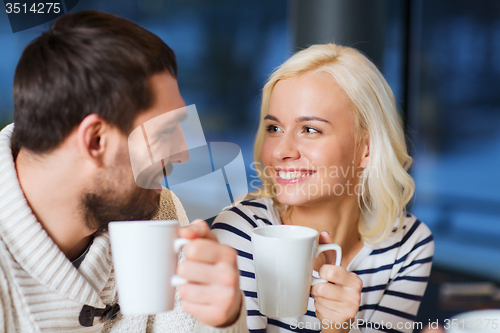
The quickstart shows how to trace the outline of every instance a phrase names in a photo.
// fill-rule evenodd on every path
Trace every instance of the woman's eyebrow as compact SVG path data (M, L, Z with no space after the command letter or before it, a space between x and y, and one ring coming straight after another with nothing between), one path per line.
M297 124L298 123L300 122L311 121L318 121L327 123L331 123L327 120L319 117L311 116L303 116L305 117L300 117L296 119ZM269 115L267 115L263 118L266 120L270 120L279 122L279 121L276 117Z
M313 116L308 116L304 117L301 117L296 119L297 124L298 122L313 121L318 121L327 123L331 123L328 120L321 118Z
M274 121L279 122L279 121L276 117L269 115L267 115L263 118L266 120L270 120Z

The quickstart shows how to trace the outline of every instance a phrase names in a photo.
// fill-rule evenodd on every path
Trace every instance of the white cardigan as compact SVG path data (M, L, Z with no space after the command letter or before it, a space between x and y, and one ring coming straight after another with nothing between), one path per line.
M193 317L184 312L177 296L174 310L153 316L123 316L120 312L114 320L103 322L97 316L92 327L82 327L79 322L79 314L84 304L100 309L117 302L117 296L108 233L97 234L84 260L77 270L48 235L37 220L26 201L18 180L9 142L14 125L9 125L0 132L0 319L0 332L134 332L192 332L196 327L196 332L223 332L227 333L248 332L246 325L246 311L243 305L238 321L230 327L222 329L199 325ZM178 218L184 225L188 223L186 215L177 197L172 195Z

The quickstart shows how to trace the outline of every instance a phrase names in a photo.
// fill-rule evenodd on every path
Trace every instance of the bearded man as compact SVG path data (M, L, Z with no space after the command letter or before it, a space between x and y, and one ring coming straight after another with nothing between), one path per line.
M16 69L14 81L14 123L0 131L0 331L5 332L188 332L196 328L205 332L246 332L246 312L239 287L235 251L218 243L205 222L195 223L179 230L179 236L193 240L185 248L185 259L176 272L189 282L179 288L180 301L173 311L151 316L123 316L119 311L107 226L110 221L122 220L177 219L184 225L189 224L182 206L173 193L159 187L138 186L133 175L129 153L128 137L132 130L161 115L167 115L185 106L177 85L177 67L174 53L160 38L130 21L105 13L88 11L63 15L53 23L49 30L26 46ZM180 124L173 122L163 148L170 151L162 169L171 170L173 164L185 162L188 158L186 143Z

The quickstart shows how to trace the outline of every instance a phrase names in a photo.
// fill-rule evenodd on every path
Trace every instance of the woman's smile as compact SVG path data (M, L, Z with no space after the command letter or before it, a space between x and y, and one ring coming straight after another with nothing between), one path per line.
M277 183L285 185L288 184L292 184L300 182L310 178L316 171L312 170L302 169L289 169L275 168L276 174L276 179Z

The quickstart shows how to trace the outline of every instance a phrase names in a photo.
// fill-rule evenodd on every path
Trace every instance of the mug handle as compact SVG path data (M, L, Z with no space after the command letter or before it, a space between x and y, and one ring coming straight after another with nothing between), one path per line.
M174 241L173 246L174 250L177 255L181 249L191 241L188 239L182 238L178 238ZM177 275L173 275L170 282L173 287L177 287L188 282L187 280Z
M339 266L341 262L342 254L342 250L340 246L336 244L322 244L317 247L315 255L315 258L321 253L328 250L335 250L336 252L336 259L335 266ZM329 281L319 278L313 277L312 279L311 286L313 286L319 283L325 283Z

